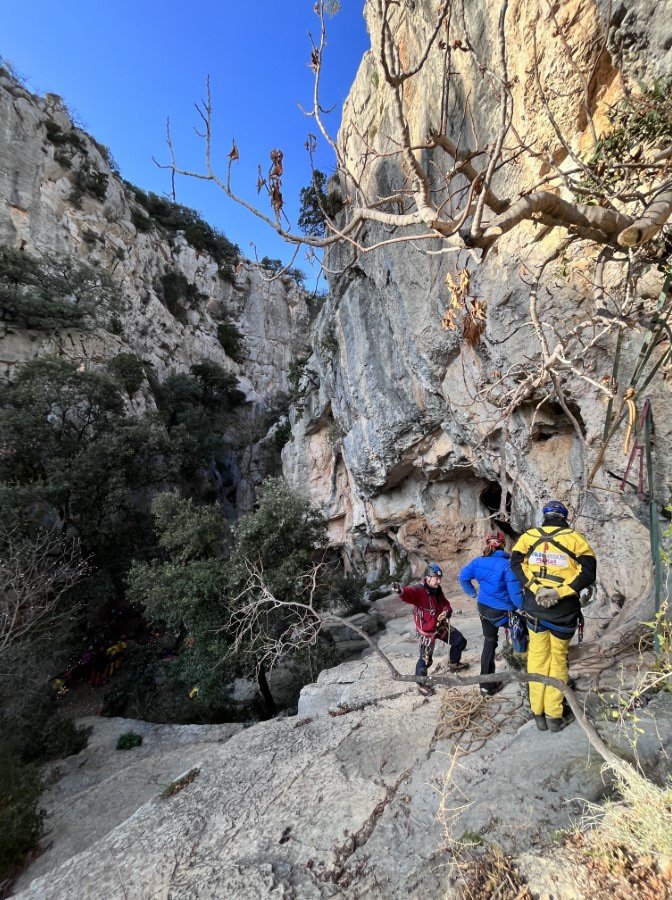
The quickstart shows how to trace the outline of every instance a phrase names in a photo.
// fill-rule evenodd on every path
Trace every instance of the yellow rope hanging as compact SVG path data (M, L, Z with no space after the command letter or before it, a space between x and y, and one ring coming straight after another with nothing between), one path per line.
M624 399L627 404L629 418L624 445L624 454L627 455L630 450L632 435L636 426L637 412L636 404L633 399L635 392L634 388L630 387L624 392Z

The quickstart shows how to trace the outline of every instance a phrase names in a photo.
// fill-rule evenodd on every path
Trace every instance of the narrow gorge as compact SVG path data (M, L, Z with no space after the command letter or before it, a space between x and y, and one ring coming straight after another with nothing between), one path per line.
M8 69L0 69L0 526L7 555L21 575L5 582L17 597L36 533L71 541L69 558L52 543L46 556L63 566L59 581L33 566L47 584L26 600L26 632L0 627L0 725L25 741L0 745L0 760L25 772L26 797L47 815L10 858L0 895L35 900L70 898L479 898L560 900L672 896L669 742L672 732L669 546L672 496L672 231L672 2L668 0L452 0L367 0L362 5L371 43L344 104L330 179L313 182L313 223L300 234L286 224L271 182L269 227L321 254L326 291L309 293L300 268L250 258L193 210L124 181L110 150L76 125L59 95L31 93ZM582 599L586 633L569 650L571 685L583 719L557 735L535 730L521 660L501 633L496 672L508 673L497 696L479 695L477 674L483 638L476 604L459 591L458 574L496 526L512 545L552 498L560 498L597 556L597 582ZM391 586L420 580L429 561L440 564L455 626L467 638L465 677L450 674L447 647L436 650L436 695L420 696L411 676L418 648L411 612ZM16 695L16 684L49 686L39 711ZM52 737L52 723L72 716L89 739ZM98 684L95 658L104 635L122 648L103 662ZM311 66L319 84L324 43L314 42ZM627 767L625 775L599 751L600 740ZM42 630L42 621L64 622L58 641ZM316 4L322 26L338 4ZM88 653L77 678L62 673ZM231 182L218 173L223 205ZM313 128L323 129L317 93ZM639 833L630 823L653 810ZM133 749L115 750L130 733Z

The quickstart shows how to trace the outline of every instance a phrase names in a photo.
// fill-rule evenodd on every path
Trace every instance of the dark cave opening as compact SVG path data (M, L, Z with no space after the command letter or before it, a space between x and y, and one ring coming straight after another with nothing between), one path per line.
M531 429L531 439L536 442L544 442L555 436L574 432L574 425L561 405L557 402L552 401L544 403L540 411L551 417L551 422L538 416ZM585 438L586 428L579 406L567 399L567 408L578 424L581 433Z
M505 506L507 519L498 518L500 511L502 495L502 489L499 483L489 481L479 495L479 500L483 507L488 510L489 514L493 516L490 520L492 527L497 527L505 534L513 539L517 539L518 533L514 531L508 521L511 512L512 498L511 493L507 491L505 501Z

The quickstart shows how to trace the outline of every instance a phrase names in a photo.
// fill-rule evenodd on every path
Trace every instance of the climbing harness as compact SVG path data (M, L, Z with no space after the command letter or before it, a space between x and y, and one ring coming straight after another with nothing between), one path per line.
M578 633L578 643L583 643L583 637L585 621L582 613L579 613L576 626L570 626L560 625L535 616L525 610L522 613L527 621L529 629L536 633L547 631L556 632L559 634L568 634L570 641L575 631Z

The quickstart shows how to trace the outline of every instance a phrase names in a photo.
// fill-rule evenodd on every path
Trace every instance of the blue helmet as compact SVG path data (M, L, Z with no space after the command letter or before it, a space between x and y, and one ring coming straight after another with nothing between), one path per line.
M568 510L562 502L558 500L550 500L543 508L542 512L544 516L549 516L553 515L560 516L566 519L568 516Z
M435 563L432 563L427 565L424 573L425 577L442 577L443 573L439 565Z

